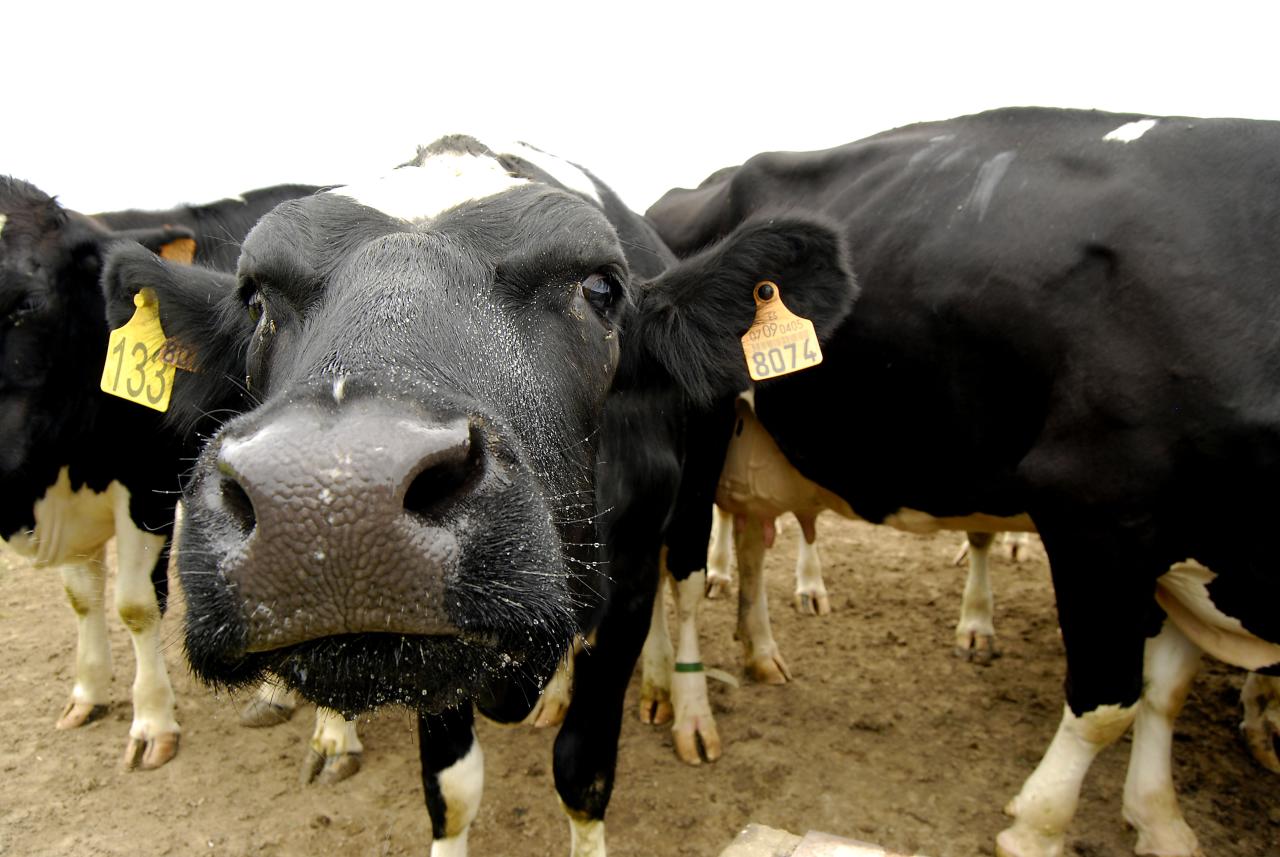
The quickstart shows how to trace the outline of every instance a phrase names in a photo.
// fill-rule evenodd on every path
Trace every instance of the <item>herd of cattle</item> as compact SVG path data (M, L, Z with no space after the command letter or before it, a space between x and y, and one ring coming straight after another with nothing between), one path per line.
M57 728L77 727L104 711L110 677L104 606L104 545L114 535L118 551L117 609L132 636L137 665L126 765L156 768L175 757L180 729L158 637L179 483L184 514L175 559L186 602L185 651L194 673L215 686L262 686L249 717L258 723L285 716L295 692L319 704L313 773L336 779L359 766L354 714L390 702L416 709L433 857L462 855L480 802L484 759L472 727L475 710L501 722L560 719L553 772L577 857L602 854L626 686L643 651L642 718L673 723L677 753L692 764L721 753L697 645L713 504L729 517L742 573L739 630L752 676L786 680L763 598L759 561L780 514L795 512L810 545L820 510L910 530L970 532L971 576L957 644L978 660L993 654L985 559L994 532L1038 531L1049 557L1067 663L1066 702L1056 737L1007 810L1015 821L996 838L999 855L1059 856L1090 760L1134 726L1123 808L1142 854L1196 855L1197 841L1179 812L1170 770L1174 722L1204 652L1250 670L1243 693L1246 742L1261 763L1280 773L1280 586L1267 533L1280 499L1280 123L1023 108L908 126L824 152L761 154L634 214L593 174L530 146L446 136L379 180L356 186L272 188L204 206L83 216L20 179L0 179L0 536L39 566L58 567L80 627L74 686ZM751 383L742 351L765 281L793 313L813 322L824 358L813 368ZM108 354L108 335L150 308L171 347ZM824 612L827 599L815 558L803 560L796 598L803 609ZM164 414L100 391L104 360L131 394L169 401ZM672 646L658 595L672 579L680 629ZM539 699L549 682L565 699Z

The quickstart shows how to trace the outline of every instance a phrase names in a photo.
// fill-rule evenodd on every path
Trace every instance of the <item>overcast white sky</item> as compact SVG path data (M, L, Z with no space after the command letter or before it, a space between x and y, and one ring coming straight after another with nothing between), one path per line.
M456 130L524 140L587 166L641 211L670 186L695 184L711 171L764 150L823 148L904 124L1015 104L1074 106L1151 113L1280 119L1280 2L1208 2L932 3L787 0L765 3L636 2L391 4L362 0L339 3L197 2L67 4L20 0L5 7L0 172L24 178L83 212L207 201L278 182L340 183L384 171L413 155L415 145Z

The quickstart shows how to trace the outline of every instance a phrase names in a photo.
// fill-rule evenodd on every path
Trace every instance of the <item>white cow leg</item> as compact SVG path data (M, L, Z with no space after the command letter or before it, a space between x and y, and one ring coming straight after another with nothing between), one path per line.
M95 556L60 567L64 588L70 604L77 617L78 634L74 685L69 699L56 724L57 729L69 729L83 725L105 714L110 698L111 670L111 655L105 616L105 571L102 548Z
M1277 742L1280 738L1280 677L1267 676L1251 672L1246 678L1241 693L1241 698L1244 714L1240 727L1247 746L1257 762L1274 773L1280 773L1280 759L1277 755Z
M432 823L433 839L429 857L466 857L469 829L478 813L482 798L484 782L484 753L472 726L473 716L470 705L436 715L419 715L419 744L424 792Z
M546 728L562 724L566 716L572 697L575 659L583 646L582 636L576 636L574 641L565 657L561 660L554 674L542 691L537 701L524 722L532 725L537 728Z
M998 857L1061 857L1064 847L1065 831L1075 812L1083 779L1097 753L1123 735L1134 719L1138 705L1127 707L1105 706L1078 717L1066 706L1058 731L1037 768L1024 784L1019 794L1006 807L1006 813L1015 817L1015 824L998 835L996 850Z
M772 635L763 567L765 547L765 534L761 522L753 517L736 516L734 523L735 544L740 575L738 623L737 633L744 650L745 671L747 676L757 682L769 684L784 684L791 678L789 670L779 651Z
M121 486L112 484L118 563L116 590L116 610L131 635L136 663L136 672L132 690L134 713L129 742L123 762L126 768L154 769L164 764L177 754L180 731L176 718L175 698L161 649L161 615L151 577L165 545L166 537L137 529L129 514L129 492Z
M710 709L705 670L701 660L698 635L697 614L705 592L705 570L692 573L685 581L674 583L678 629L678 639L672 684L672 697L674 710L673 737L677 755L684 762L697 765L704 759L714 762L721 754L721 745L716 725ZM665 547L661 555L662 577L667 578Z
M315 783L326 785L335 783L351 777L360 770L363 748L358 736L356 721L345 719L338 711L318 706L316 712L315 727L305 753L299 781L304 785Z
M664 597L664 592L668 578L664 568L659 574L649 630L642 648L641 663L640 721L653 725L662 725L673 718L672 694L672 676L674 669L675 655L667 621Z
M816 515L800 515L795 515L801 526L803 537L799 544L795 572L796 583L794 604L801 614L822 616L830 613L830 602L823 578L822 562L816 542Z
M1124 791L1123 818L1138 831L1136 854L1168 857L1190 857L1199 853L1196 837L1185 821L1179 808L1172 778L1172 747L1174 722L1184 703L1200 664L1200 650L1167 619L1161 633L1145 645L1144 688L1135 720L1131 752Z
M605 838L605 828L603 820L579 818L562 805L569 820L571 847L571 857L606 857Z
M292 716L298 704L297 695L284 686L280 680L273 676L268 676L258 685L252 697L239 712L239 719L242 726L257 728L278 725L288 721Z
M984 665L989 664L997 656L993 618L993 598L989 576L989 555L994 536L989 533L968 533L968 561L969 569L962 600L961 610L955 633L955 652L957 656Z
M712 512L712 527L707 560L706 597L712 599L726 598L731 589L733 576L731 568L732 556L731 546L732 536L732 515L713 503Z

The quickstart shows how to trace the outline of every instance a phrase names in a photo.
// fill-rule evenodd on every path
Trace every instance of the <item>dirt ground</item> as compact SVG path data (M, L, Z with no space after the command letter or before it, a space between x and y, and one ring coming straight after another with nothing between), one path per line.
M795 677L786 687L712 685L713 703L726 751L720 762L693 769L675 761L669 730L638 723L634 680L623 733L617 785L607 821L611 857L715 856L750 821L801 832L818 829L938 857L992 854L994 836L1005 824L1001 809L1036 763L1060 719L1063 664L1043 553L1019 564L992 562L1001 658L985 669L953 658L950 644L964 577L951 563L959 535L915 536L827 517L819 525L835 613L821 620L797 615L789 605L797 528L784 530L768 564L776 636ZM117 768L127 737L133 661L126 634L112 616L116 703L107 718L67 734L52 728L72 681L74 624L57 579L3 555L0 559L0 632L5 678L0 696L0 855L426 855L431 832L423 804L412 720L404 711L385 711L361 720L366 766L355 778L331 787L302 787L296 778L311 724L309 708L275 729L251 730L237 726L237 698L217 697L194 683L182 664L178 604L164 622L184 739L177 759L156 773L123 773ZM1241 672L1210 663L1198 682L1175 735L1175 767L1184 811L1209 857L1280 857L1280 781L1251 762L1237 736ZM486 797L471 837L473 855L567 855L568 832L552 789L549 732L485 724L479 728L487 756ZM1066 853L1096 857L1131 853L1134 839L1119 815L1128 741L1101 754L1087 780ZM740 675L742 658L732 636L734 602L705 603L704 661Z

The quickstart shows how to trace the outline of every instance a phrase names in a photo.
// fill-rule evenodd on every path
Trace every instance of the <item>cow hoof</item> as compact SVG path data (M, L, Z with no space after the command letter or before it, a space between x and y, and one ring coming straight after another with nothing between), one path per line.
M67 703L55 725L56 730L66 730L79 727L99 719L107 713L109 706L105 704L98 704L83 702L72 699Z
M794 602L796 610L803 615L824 616L830 614L831 610L829 595L825 592L814 593L808 592L796 592Z
M995 852L997 857L1062 857L1064 849L1064 836L1046 836L1014 826L1001 832L997 838Z
M708 571L706 579L705 590L705 597L709 599L716 600L728 597L731 591L732 578L728 576Z
M674 715L674 709L669 697L661 698L655 695L651 696L646 695L641 697L640 706L640 719L642 723L653 725L661 725L671 721Z
M956 636L955 656L982 666L989 666L1000 654L995 644L994 635L975 632L961 632Z
M294 712L294 707L264 700L259 697L255 697L239 712L239 721L242 726L254 728L268 727L282 724L290 720Z
M339 753L328 756L308 746L302 765L299 778L302 785L318 784L329 785L342 781L356 774L361 769L362 753Z
M176 732L165 732L149 738L130 737L121 765L126 770L153 770L161 767L175 757L178 751L180 734Z
M705 716L689 718L684 724L677 724L672 730L677 758L690 765L700 765L703 761L713 762L720 758L722 750L719 736L714 720L709 714Z
M1127 808L1124 813L1125 821L1139 832L1134 854L1158 857L1203 857L1203 853L1198 846L1197 838L1183 818L1179 817L1165 819L1163 824L1140 824Z
M786 684L792 677L788 667L780 654L776 651L771 654L766 654L749 659L745 667L745 673L750 680L757 683L775 685Z

